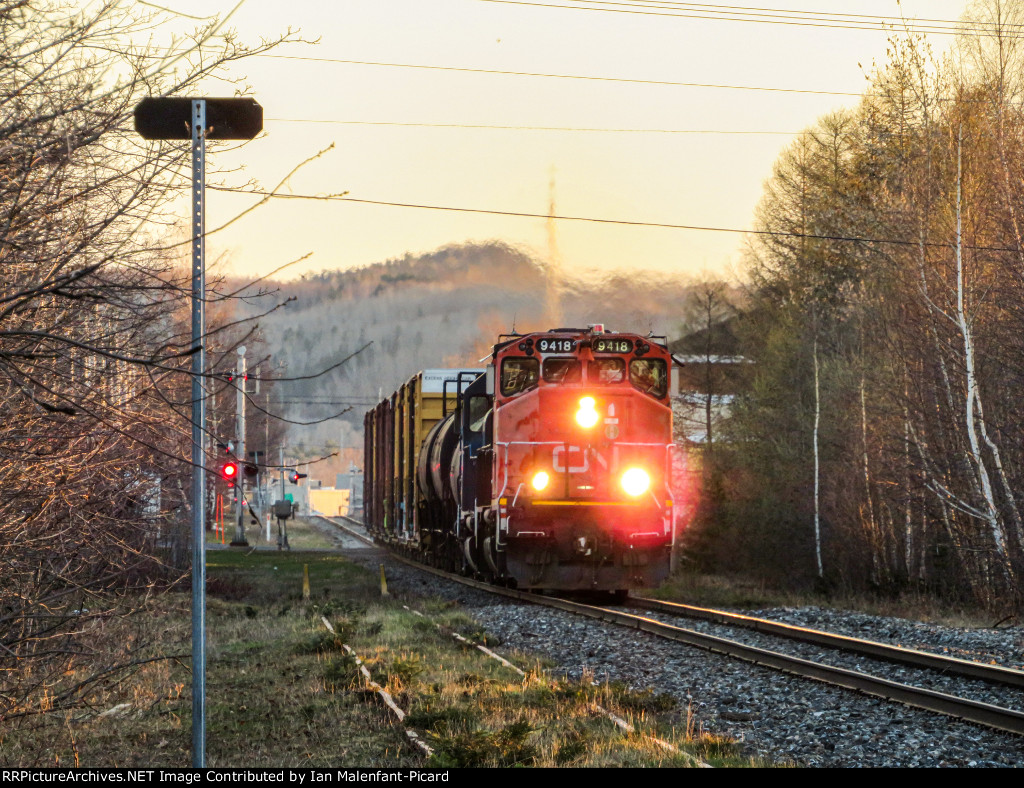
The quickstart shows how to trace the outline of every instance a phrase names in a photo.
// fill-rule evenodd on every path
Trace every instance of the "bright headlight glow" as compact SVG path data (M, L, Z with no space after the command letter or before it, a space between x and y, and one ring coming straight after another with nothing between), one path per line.
M579 403L579 409L576 414L576 421L582 427L588 429L596 425L600 418L595 408L596 403L593 397L586 396L582 398Z
M548 473L544 471L539 471L534 475L531 483L535 490L542 491L548 485L550 478Z
M640 468L629 468L623 475L621 481L622 486L626 493L635 497L643 494L650 488L650 478L647 472Z

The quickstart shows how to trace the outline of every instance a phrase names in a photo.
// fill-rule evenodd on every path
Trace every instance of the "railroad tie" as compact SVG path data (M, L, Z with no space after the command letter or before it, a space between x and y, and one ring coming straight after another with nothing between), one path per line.
M527 674L521 669L496 653L482 645L474 644L456 632L449 632L455 639L464 644L473 645L483 653L511 669L524 678ZM680 750L671 743L657 737L647 736L652 742L670 752L681 755L690 761L695 768L715 768L701 759ZM619 728L625 732L634 733L636 728L625 720L606 710L594 702L589 708L609 719ZM403 604L403 608L420 617L429 620L424 614ZM431 622L439 629L445 631L435 622Z
M377 692L387 706L402 724L407 715L395 702L390 693L373 680L369 671L353 649L347 644L342 643L343 648L355 659L356 663L370 688ZM415 731L403 725L403 729L407 737L429 757L433 754L433 750ZM331 634L338 634L334 628L324 615L320 618Z

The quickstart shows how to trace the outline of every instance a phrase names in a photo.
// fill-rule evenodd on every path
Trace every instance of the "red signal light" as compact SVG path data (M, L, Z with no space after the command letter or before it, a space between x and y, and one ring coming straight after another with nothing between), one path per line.
M230 484L233 484L238 477L239 473L238 463L230 461L225 463L221 466L220 473L221 477Z

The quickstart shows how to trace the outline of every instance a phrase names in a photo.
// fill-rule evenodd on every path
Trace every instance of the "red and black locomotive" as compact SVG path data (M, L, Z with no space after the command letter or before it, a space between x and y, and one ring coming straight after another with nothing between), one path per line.
M657 586L667 575L676 526L671 489L672 416L669 401L672 358L661 338L605 332L600 325L582 329L565 328L522 335L502 335L485 370L429 370L419 373L365 416L366 468L364 477L367 526L376 536L434 563L521 588L610 592L623 597L629 589Z

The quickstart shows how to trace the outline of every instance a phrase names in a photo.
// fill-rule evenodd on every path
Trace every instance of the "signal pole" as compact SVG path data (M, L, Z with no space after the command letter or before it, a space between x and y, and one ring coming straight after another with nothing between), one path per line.
M202 768L205 764L205 688L206 666L205 641L205 594L206 578L205 555L205 511L206 507L205 442L204 433L206 425L205 348L204 344L206 287L205 276L205 148L207 128L206 101L194 100L189 102L190 120L192 179L192 322L191 347L195 349L192 359L191 378L192 418L192 599L192 666L193 670L192 709L194 723L192 732L193 765Z
M280 489L279 500L285 500L284 493L284 489L285 477L283 459L283 446L279 446L279 458L280 480Z
M192 410L192 483L191 487L192 527L192 759L194 768L205 768L205 680L206 670L205 647L205 568L206 447L205 358L205 153L207 139L252 139L263 129L263 109L254 99L246 97L218 98L196 97L146 97L136 106L133 114L135 130L146 140L188 140L191 144L192 281L191 384Z
M247 461L245 441L246 432L245 419L245 392L247 372L246 347L241 345L237 350L238 362L235 373L236 393L236 457L240 458L241 468L243 470ZM235 536L230 545L234 546L248 546L245 533L244 521L245 513L245 474L244 470L239 475L237 486L237 493L235 514L236 518Z

